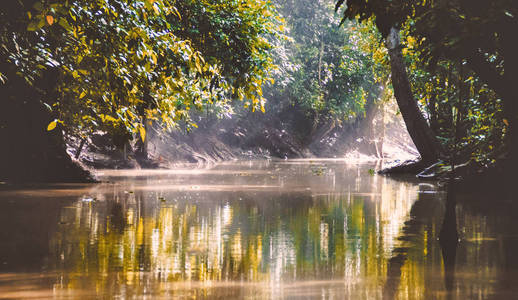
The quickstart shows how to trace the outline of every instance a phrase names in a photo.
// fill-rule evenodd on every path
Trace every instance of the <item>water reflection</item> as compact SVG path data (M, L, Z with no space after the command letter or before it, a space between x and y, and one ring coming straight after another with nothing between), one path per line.
M195 282L205 292L221 282L260 283L257 289L269 291L270 295L282 295L286 287L302 281L320 285L335 285L338 279L337 295L347 291L353 293L360 286L372 286L364 291L364 296L380 294L375 287L382 281L387 271L387 256L400 242L396 238L417 195L417 186L406 183L395 184L388 179L369 175L365 168L355 166L291 162L256 168L253 172L237 168L220 172L213 170L202 175L208 177L197 181L187 177L177 178L175 174L155 174L151 177L119 181L117 185L99 187L88 195L98 201L86 202L79 198L73 205L62 210L60 227L50 242L53 256L49 263L51 269L60 270L59 283L54 287L63 290L96 288L107 294L120 294L123 290L138 294L146 290L182 288L177 283ZM114 180L116 173L110 173L109 180ZM218 183L214 176L224 177ZM364 173L369 176L357 176Z
M458 242L457 220L456 209L456 187L454 182L452 180L448 187L445 212L443 221L439 237L444 266L444 270L445 286L448 291L452 292L454 287L455 267Z
M14 256L15 250L0 250L0 260L7 263L0 270L8 277L0 277L0 295L26 297L27 282L31 282L31 291L54 298L80 297L223 298L281 298L422 299L487 297L498 293L497 282L502 282L512 270L501 270L502 262L511 258L504 250L517 244L507 237L494 234L502 228L493 218L484 218L460 205L458 223L454 204L432 184L421 184L370 175L366 165L349 165L339 161L317 161L260 162L224 164L206 171L149 171L134 177L130 171L106 171L103 178L109 183L74 189L74 193L64 193L51 190L31 191L0 191L0 207L4 217L1 242L10 249L31 246L39 251L37 260L24 264L25 254ZM448 248L446 228L458 228L462 242L453 248ZM39 271L44 277L37 279L27 271ZM20 227L13 234L6 234L13 224ZM31 204L42 210L27 214ZM24 240L24 232L36 232ZM31 265L33 270L26 270L22 265ZM23 223L16 219L24 215Z

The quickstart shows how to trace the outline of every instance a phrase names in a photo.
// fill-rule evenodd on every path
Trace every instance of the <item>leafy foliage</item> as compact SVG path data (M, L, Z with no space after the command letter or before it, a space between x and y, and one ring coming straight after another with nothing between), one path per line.
M159 121L170 128L182 122L196 127L190 118L190 109L206 109L209 104L223 112L232 113L232 99L247 99L245 105L263 109L262 83L269 78L274 67L270 53L271 45L264 37L277 35L279 30L272 5L267 1L184 1L154 0L136 1L114 0L90 1L79 0L66 2L56 1L22 1L8 21L3 26L1 57L4 65L15 66L15 72L33 85L47 90L45 102L56 114L57 118L66 128L81 131L97 129L134 132L145 138L145 121ZM48 75L52 77L53 84L40 84ZM2 16L8 16L8 9L1 12ZM56 128L56 120L48 128Z
M364 115L366 102L375 100L380 93L379 80L375 74L377 70L371 53L366 52L362 49L363 41L372 37L370 32L360 30L355 22L348 22L345 29L339 27L340 17L332 13L332 1L283 1L278 4L280 12L285 18L291 40L284 42L284 52L277 56L280 61L275 63L285 67L285 72L280 75L280 80L272 87L273 92L270 98L275 102L271 105L285 106L289 105L297 107L317 122L328 120L350 121Z
M439 61L431 72L426 63L420 58L421 54L415 39L410 36L406 36L406 46L404 50L409 68L409 74L416 97L426 113L431 126L451 155L459 156L453 160L465 160L471 158L486 166L494 162L499 153L498 149L504 142L503 138L506 131L506 120L503 115L503 108L501 98L482 81L463 61L455 62L444 60Z
M470 157L484 164L493 162L502 154L498 149L506 145L509 155L516 157L517 137L518 112L513 89L518 64L515 55L517 47L512 33L518 29L517 15L518 9L516 2L504 0L494 1L466 1L462 0L448 1L443 0L431 1L392 1L380 0L370 1L354 0L344 1L340 0L336 2L336 10L343 6L343 20L357 18L362 21L374 20L377 28L385 38L392 27L402 28L406 43L405 54L414 91L423 108L427 113L430 125L448 148L451 156Z

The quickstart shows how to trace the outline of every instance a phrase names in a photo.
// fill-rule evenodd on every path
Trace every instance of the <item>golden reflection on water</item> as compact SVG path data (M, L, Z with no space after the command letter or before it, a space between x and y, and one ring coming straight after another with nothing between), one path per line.
M412 299L455 297L461 299L475 295L486 297L495 292L490 283L482 283L484 279L497 280L499 275L496 265L501 258L490 257L488 243L496 244L502 240L490 233L491 224L480 222L480 217L463 214L459 220L465 228L459 256L469 262L458 273L458 277L471 279L457 283L455 291L447 293L443 284L441 251L436 241L443 209L444 194L431 185L392 180L386 177L369 175L367 166L328 161L263 162L224 164L210 170L186 171L126 171L103 171L106 183L78 189L56 211L56 219L45 241L49 247L42 266L45 278L31 285L37 288L21 288L30 279L29 275L12 273L8 279L0 277L0 295L30 297L30 293L57 299L71 297L168 298L266 298L379 299L383 298ZM38 197L55 197L64 193L41 190L32 192L22 191L19 195L37 201ZM486 265L471 276L467 270L475 268L482 258ZM15 197L16 193L6 192L0 196Z
M283 291L297 292L294 286L329 285L340 291L352 292L360 285L369 287L365 295L380 295L381 290L377 289L386 274L387 259L397 243L396 238L412 204L416 200L417 186L405 183L396 184L382 177L347 178L345 173L357 174L357 166L350 170L328 168L323 176L314 175L307 164L276 171L283 180L282 186L270 184L277 178L265 178L269 170L255 170L251 172L210 171L197 174L224 177L221 185L209 185L191 180L177 182L162 178L153 178L142 183L131 181L97 187L90 196L98 201L86 202L79 198L72 206L62 210L60 227L50 242L54 258L49 262L61 271L55 290L80 290L91 287L101 294L115 295L128 291L138 294L151 290L158 292L193 287L207 293L223 284L250 285L252 297L283 295ZM169 177L178 173L158 172ZM251 177L251 173L262 174L261 178ZM118 175L112 170L109 175L113 178ZM337 171L340 182L336 185Z

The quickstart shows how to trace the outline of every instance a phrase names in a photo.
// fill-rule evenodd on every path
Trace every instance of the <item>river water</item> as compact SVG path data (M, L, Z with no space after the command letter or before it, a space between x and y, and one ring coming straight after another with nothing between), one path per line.
M518 298L518 220L512 217L513 204L493 204L495 199L476 200L462 199L449 210L450 232L458 231L458 239L439 239L447 205L447 193L432 182L424 183L410 179L402 180L372 174L373 165L349 163L338 160L289 160L285 161L248 161L219 164L209 169L100 171L101 184L4 187L0 190L0 298L65 299L81 298L126 299L189 299L200 298L231 299L235 298L258 299L505 299Z

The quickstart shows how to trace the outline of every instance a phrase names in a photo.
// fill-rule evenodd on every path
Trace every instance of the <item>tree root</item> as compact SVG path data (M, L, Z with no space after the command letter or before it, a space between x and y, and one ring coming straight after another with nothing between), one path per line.
M378 174L390 175L393 174L418 174L420 173L432 163L420 160L407 160L395 166L383 169L379 171L378 170Z

